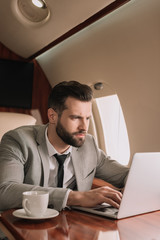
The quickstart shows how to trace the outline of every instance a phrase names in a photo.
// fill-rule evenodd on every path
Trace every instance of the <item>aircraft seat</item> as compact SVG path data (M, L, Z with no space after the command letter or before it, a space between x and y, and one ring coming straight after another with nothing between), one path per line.
M36 124L36 120L33 116L26 114L19 113L5 112L0 112L0 142L2 137L7 131L8 131L21 126L26 125L34 125Z

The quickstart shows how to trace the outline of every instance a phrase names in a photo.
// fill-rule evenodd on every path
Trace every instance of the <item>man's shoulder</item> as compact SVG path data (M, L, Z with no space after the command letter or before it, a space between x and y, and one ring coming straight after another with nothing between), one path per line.
M92 160L94 163L93 158L96 159L97 159L97 155L99 150L98 151L98 147L93 136L89 134L87 134L85 140L85 141L82 146L78 148L74 147L72 148L75 150L76 154L80 154L80 156L85 156L85 160L87 158L92 158Z
M3 137L2 138L2 142L4 137L4 139L9 137L9 138L11 137L16 138L20 137L21 138L25 137L26 138L30 136L36 135L41 133L44 134L46 127L46 125L25 125L27 126L22 126L15 129L9 131L5 133Z
M94 137L90 134L88 132L86 135L86 141L91 141L92 139L92 142Z
M97 146L94 136L93 136L90 134L86 134L86 136L84 144L83 143L82 148L88 147L92 147L91 146L95 148L96 146L97 148Z
M42 130L47 127L45 126L47 125L24 125L26 126L21 126L12 130L8 131L7 134L10 134L19 132L23 133L21 132L25 132L28 133L26 132L37 131Z
M85 142L91 142L95 144L96 141L95 140L94 136L90 134L87 133L86 136Z

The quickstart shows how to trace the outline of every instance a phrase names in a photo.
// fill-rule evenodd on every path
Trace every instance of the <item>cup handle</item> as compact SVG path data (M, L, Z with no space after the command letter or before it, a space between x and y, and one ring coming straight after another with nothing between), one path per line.
M27 214L27 215L31 215L31 213L29 209L27 207L28 199L23 199L22 204L22 205L25 210Z

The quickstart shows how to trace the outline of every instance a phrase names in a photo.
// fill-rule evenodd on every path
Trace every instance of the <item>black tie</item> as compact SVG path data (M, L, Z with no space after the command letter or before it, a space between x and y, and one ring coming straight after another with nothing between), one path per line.
M57 160L59 164L58 171L58 185L56 186L61 187L63 187L63 183L64 171L64 165L63 165L65 160L67 156L67 154L60 155L56 154L54 156Z

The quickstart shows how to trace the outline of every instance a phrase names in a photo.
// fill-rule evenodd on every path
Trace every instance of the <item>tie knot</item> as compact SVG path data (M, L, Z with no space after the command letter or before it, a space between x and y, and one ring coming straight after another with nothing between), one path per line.
M57 160L59 164L59 165L63 165L66 158L67 158L67 154L63 154L61 155L55 154L54 156Z

